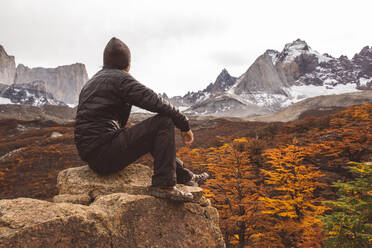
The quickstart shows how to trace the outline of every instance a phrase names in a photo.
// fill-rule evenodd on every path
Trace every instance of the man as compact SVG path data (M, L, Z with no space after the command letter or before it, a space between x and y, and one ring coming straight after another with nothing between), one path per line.
M83 161L87 162L90 168L99 174L104 175L115 173L133 162L149 151L154 158L154 173L149 193L154 196L180 201L192 201L192 194L181 191L175 185L179 183L189 185L197 185L208 178L208 174L204 173L197 175L184 167L182 161L176 157L175 138L175 126L180 130L183 143L189 146L193 141L194 137L189 125L188 118L176 108L153 91L140 83L129 74L131 57L129 49L122 41L114 37L109 41L104 50L103 58L104 66L84 86L80 92L76 118L76 123L74 135L75 142L79 155ZM130 127L125 127L129 117L132 105L139 107L158 114Z

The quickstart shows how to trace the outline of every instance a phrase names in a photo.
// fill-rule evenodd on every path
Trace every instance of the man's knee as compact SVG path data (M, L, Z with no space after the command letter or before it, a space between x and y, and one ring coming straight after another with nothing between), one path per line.
M168 116L158 114L155 116L154 117L158 123L159 123L161 127L165 127L174 128L175 125L174 124L173 120Z

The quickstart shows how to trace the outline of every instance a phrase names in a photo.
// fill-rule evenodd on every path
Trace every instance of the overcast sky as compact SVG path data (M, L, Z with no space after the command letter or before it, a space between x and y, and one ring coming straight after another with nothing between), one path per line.
M85 63L90 77L102 67L102 53L107 42L114 36L124 41L132 51L132 63L131 74L141 82L157 92L166 92L169 96L182 95L189 91L199 90L204 88L217 77L224 67L234 76L239 76L267 49L282 50L285 44L299 38L303 39L314 49L321 53L328 53L334 56L346 55L350 57L367 45L372 45L372 0L313 0L309 1L293 0L241 0L220 1L216 0L148 0L103 0L0 0L0 42L8 53L16 57L16 63L22 63L30 67L51 67L78 62Z

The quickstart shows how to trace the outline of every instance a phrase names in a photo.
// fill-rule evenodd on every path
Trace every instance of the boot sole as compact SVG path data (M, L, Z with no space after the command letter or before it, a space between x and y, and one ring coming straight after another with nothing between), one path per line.
M191 202L193 200L193 196L189 197L181 195L174 195L169 193L156 191L154 190L149 189L148 191L149 195L159 198L168 199L175 201L186 202Z

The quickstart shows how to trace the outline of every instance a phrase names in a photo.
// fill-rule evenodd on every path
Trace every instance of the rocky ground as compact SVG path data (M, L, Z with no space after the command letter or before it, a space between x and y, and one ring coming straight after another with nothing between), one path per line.
M144 247L184 247L217 248L226 247L219 227L218 211L210 205L210 201L204 198L201 188L184 186L183 190L191 192L194 197L194 201L189 203L179 203L157 198L147 195L147 188L150 184L152 171L148 167L138 164L133 164L117 174L107 177L102 177L94 173L86 166L68 169L61 172L58 177L59 195L54 197L54 203L30 198L20 198L9 200L0 200L0 247L111 247L131 247L135 248Z
M60 123L67 123L74 120L76 113L76 108L71 108L67 106L49 105L45 105L40 107L21 104L0 104L0 120L11 119L21 120L26 121L32 121L36 120L45 121L49 121L49 120Z

